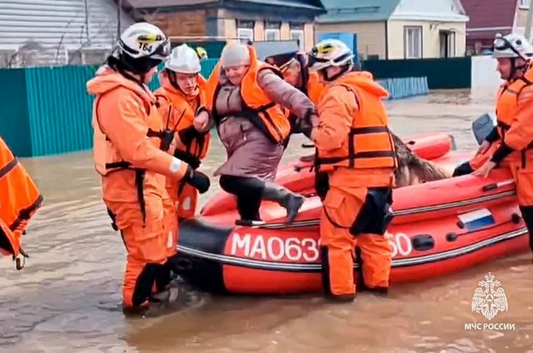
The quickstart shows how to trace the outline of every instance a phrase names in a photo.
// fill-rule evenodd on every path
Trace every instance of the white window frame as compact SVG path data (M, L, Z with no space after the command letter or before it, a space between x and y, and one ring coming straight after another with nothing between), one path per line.
M305 48L305 34L304 30L296 29L291 29L290 32L290 39L293 40L299 40L299 46L301 50L304 50Z
M423 28L420 26L404 26L404 57L407 59L423 59Z
M264 35L265 39L265 41L279 41L281 37L279 29L265 29ZM269 35L273 35L274 37L274 39L269 39L268 37Z
M520 0L519 5L520 8L525 9L529 8L530 6L531 0Z
M254 30L251 28L238 28L237 31L237 37L239 38L240 42L245 44L249 41L254 41Z

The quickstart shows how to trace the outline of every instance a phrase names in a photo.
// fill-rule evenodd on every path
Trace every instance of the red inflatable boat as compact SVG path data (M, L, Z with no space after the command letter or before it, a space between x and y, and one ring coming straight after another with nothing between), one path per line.
M313 177L309 161L300 161L279 171L278 183L308 196L295 222L286 224L286 211L275 203L266 202L262 203L261 212L265 225L250 227L234 225L238 216L233 198L222 192L210 200L199 217L181 222L178 247L180 275L188 282L207 291L255 294L277 294L322 291L321 287L318 228L322 202L313 194ZM515 190L511 175L504 170L496 170L490 178L478 178L470 175L396 189L394 193L394 217L387 234L393 254L391 283L411 282L449 274L495 258L528 250L528 236L515 199ZM452 151L453 141L447 134L438 133L414 137L408 140L416 153L442 166L453 168L470 156Z
M455 161L447 156L449 152L455 149L455 143L453 137L447 133L441 132L431 133L415 135L403 140L418 157L428 160L434 160L439 159L440 164L447 164L451 169ZM314 192L314 174L312 166L314 155L309 156L303 157L296 163L280 167L277 176L276 182L284 186L293 191L303 193L309 195ZM202 216L218 215L226 211L236 209L236 200L234 196L221 191L212 198L204 207L201 212Z

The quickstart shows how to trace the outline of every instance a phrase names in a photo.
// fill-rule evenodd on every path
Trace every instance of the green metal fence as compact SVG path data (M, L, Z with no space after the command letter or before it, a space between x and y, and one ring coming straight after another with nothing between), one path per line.
M90 149L92 145L91 111L94 98L86 93L86 83L93 77L97 67L91 66L66 66L62 67L51 67L20 69L0 69L0 134L18 157L36 157ZM414 71L410 76L397 79L380 76L381 82L391 93L393 99L428 93L427 79L422 75L416 75ZM208 78L219 59L209 59L202 62L202 75ZM159 82L157 78L149 85L153 89L159 87Z

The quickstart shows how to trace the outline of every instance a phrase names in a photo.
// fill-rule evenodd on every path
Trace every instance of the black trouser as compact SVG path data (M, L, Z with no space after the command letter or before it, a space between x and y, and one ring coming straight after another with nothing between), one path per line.
M241 177L226 175L222 175L220 178L220 185L223 190L237 197L237 207L241 220L261 221L259 212L263 191L265 187L265 182L257 178L249 177Z
M519 208L521 212L522 216L523 219L529 234L529 236L530 248L533 253L533 206L521 206L520 204Z
M470 165L470 163L468 162L464 162L466 163L463 163L457 167L455 169L452 176L453 177L471 174L474 171Z

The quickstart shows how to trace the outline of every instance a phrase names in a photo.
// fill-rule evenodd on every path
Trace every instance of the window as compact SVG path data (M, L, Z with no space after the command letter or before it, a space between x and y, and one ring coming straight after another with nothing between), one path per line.
M530 1L532 0L520 0L519 6L522 7L528 8L530 5Z
M422 26L404 26L404 55L406 59L417 59L422 58Z
M292 40L296 40L301 50L305 50L305 41L304 28L304 24L296 24L290 23L290 39Z
M291 30L290 33L290 39L292 40L296 40L301 50L304 50L305 42L304 35L304 31L302 30Z
M455 32L451 31L440 31L439 33L440 49L440 57L445 58L450 57L454 57L456 54L456 47L455 45L456 41L456 37Z
M265 25L265 40L268 41L279 41L280 39L280 33L281 23L279 22L266 22Z
M237 20L237 35L240 40L240 42L245 44L249 42L254 40L254 25L255 25L254 21L241 20Z

